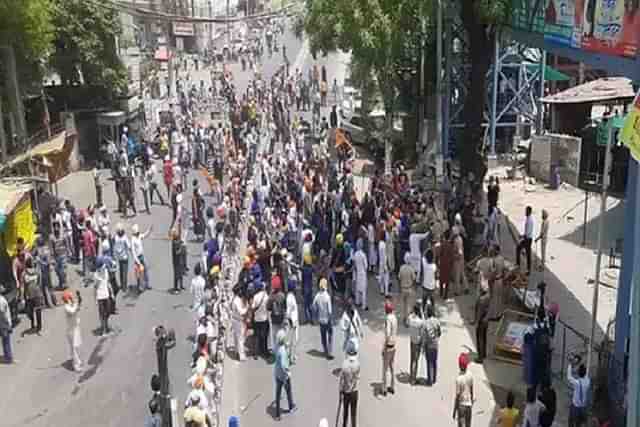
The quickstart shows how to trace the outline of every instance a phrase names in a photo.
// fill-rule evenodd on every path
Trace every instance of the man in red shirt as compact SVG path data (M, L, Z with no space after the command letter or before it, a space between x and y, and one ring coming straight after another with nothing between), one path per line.
M168 198L171 199L172 192L173 176L174 175L173 168L173 163L169 156L165 156L163 166L163 176L165 185L167 190Z
M85 229L82 234L83 265L83 272L85 287L87 286L90 279L87 275L87 269L91 272L95 271L95 263L97 254L96 249L96 234L92 227L91 219L87 219L85 225Z

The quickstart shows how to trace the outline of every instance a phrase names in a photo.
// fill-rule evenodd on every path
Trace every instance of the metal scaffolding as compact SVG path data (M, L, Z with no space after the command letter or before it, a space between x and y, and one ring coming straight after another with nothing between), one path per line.
M487 95L484 101L484 151L490 156L503 152L510 152L513 135L520 135L530 129L541 132L543 115L539 100L543 94L546 63L544 51L514 41L496 38L495 51L486 53L494 55L494 63L487 74ZM461 139L464 126L463 111L469 86L470 58L466 34L456 13L449 13L447 17L449 31L445 31L444 39L445 63L445 97L443 103L443 119L445 123L443 135L443 151L448 158L456 155L455 144Z

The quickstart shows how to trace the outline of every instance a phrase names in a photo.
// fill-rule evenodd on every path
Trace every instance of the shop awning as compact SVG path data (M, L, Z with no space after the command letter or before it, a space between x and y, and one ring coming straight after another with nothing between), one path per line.
M4 183L0 183L0 232L3 232L6 226L7 218L13 211L16 207L23 199L28 192L33 188L31 184L8 185Z
M545 66L544 75L545 81L567 81L571 80L571 77L549 66ZM526 64L527 69L531 72L539 71L540 65L535 63Z
M584 103L603 104L622 103L627 101L631 102L635 96L635 92L630 79L623 77L605 77L579 85L549 96L542 98L542 102L552 104L573 104Z
M36 156L45 157L50 155L59 153L63 151L67 134L65 130L46 142L38 145L37 145L23 154L17 156L7 163L6 167L11 167L20 163L28 159Z

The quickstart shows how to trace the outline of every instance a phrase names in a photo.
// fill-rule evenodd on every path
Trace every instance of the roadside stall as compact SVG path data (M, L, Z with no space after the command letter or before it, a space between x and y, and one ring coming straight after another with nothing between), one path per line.
M16 288L12 270L12 259L16 252L16 243L19 236L24 240L26 249L31 249L36 239L36 227L32 207L32 194L33 186L29 184L11 185L0 183L0 291L5 297L9 303L13 320L15 325L19 308Z

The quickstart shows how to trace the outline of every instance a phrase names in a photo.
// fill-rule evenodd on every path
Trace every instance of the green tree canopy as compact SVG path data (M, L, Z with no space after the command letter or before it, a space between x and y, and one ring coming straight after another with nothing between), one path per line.
M0 44L12 44L16 51L31 61L35 62L46 56L50 49L54 31L51 21L52 9L50 0L0 0Z
M353 58L360 66L371 69L375 77L388 113L392 112L397 90L397 71L404 66L417 69L419 52L418 48L424 35L421 31L421 20L428 2L420 2L413 0L314 0L307 3L307 10L304 27L313 53L319 52L326 53L338 49L351 52Z
M53 54L51 58L51 65L60 75L64 84L76 84L84 80L85 84L105 87L117 94L125 93L127 89L127 73L116 52L116 39L121 31L121 27L119 13L111 8L104 7L97 2L81 0L50 0L53 8L53 22L56 29Z

